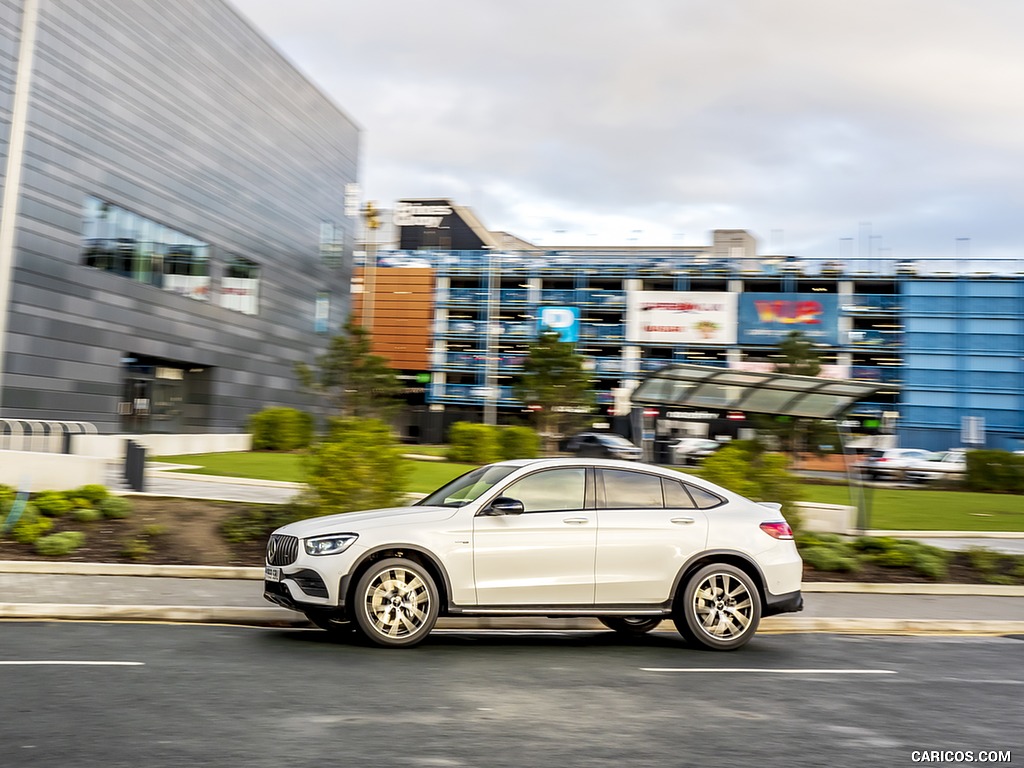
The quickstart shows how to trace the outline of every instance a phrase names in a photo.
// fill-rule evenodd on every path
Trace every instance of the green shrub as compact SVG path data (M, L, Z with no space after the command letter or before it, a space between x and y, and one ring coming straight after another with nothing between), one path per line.
M1015 493L1024 493L1024 456L1016 455L1008 451L990 450L973 450L966 453L966 483L969 490Z
M85 536L81 532L73 531L66 531L59 533L51 534L38 539L35 543L35 550L41 555L54 557L67 555L81 547L85 541Z
M311 415L293 408L283 407L269 407L249 417L248 428L253 436L253 450L291 451L310 447L314 434L314 421Z
M319 515L402 505L409 468L402 456L403 449L385 423L376 419L346 418L332 421L327 437L312 448L306 462L307 482L311 492L311 501Z
M984 574L988 574L995 573L1000 567L1002 560L1002 555L998 552L980 547L971 547L964 552L972 568Z
M39 510L44 515L51 517L60 517L72 510L73 506L70 500L62 493L54 491L43 491L31 497L32 502Z
M704 460L702 477L755 501L777 502L782 504L782 512L792 528L797 531L802 523L795 503L801 499L801 489L797 478L787 471L788 460L783 454L767 452L755 441L737 441L722 448Z
M859 564L855 556L847 552L847 548L843 546L815 545L801 551L801 556L806 563L816 570L840 572L853 572L859 569Z
M879 553L867 556L871 561L884 567L912 567L917 557L917 551L913 547L905 545L901 543L896 545L891 548Z
M945 579L948 575L948 570L947 561L945 557L935 555L922 552L915 557L912 568L920 574L937 581Z
M168 530L167 526L160 524L148 524L142 530L142 535L143 535L149 538L153 538L163 536L167 534Z
M91 507L81 507L72 511L72 518L78 522L89 523L102 519L103 513L98 509Z
M145 537L137 537L127 542L121 550L122 554L129 559L137 561L147 559L152 552L152 548Z
M17 494L16 489L10 486L0 484L0 508L6 503L13 502ZM3 520L0 520L0 524L2 524Z
M51 530L54 524L52 519L41 515L33 503L27 503L22 511L20 516L11 529L11 535L17 542L25 544L33 543Z
M528 427L516 426L502 427L498 432L498 437L500 456L502 460L526 458L536 458L540 452L540 438L534 430Z
M68 497L74 499L83 499L89 502L90 505L96 506L103 500L109 496L109 492L105 486L97 484L88 484L65 494Z
M449 430L449 448L446 455L449 460L454 462L478 464L487 464L501 459L497 433L497 429L493 426L470 422L455 422Z
M131 502L127 498L116 496L111 496L101 501L98 507L104 517L110 519L123 519L131 516L133 509Z

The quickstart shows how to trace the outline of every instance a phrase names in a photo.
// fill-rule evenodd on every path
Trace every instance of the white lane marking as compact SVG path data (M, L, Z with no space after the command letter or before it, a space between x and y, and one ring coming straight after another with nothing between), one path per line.
M641 671L650 672L685 673L708 673L789 674L799 675L803 674L860 675L877 675L898 674L896 670L874 669L812 669L758 668L641 668Z
M75 661L53 660L23 660L19 661L0 661L0 666L143 666L144 662L124 661Z

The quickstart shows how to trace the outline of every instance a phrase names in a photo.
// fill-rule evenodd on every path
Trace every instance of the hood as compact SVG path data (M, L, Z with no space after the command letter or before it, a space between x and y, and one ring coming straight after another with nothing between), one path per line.
M354 532L400 523L432 522L444 520L454 515L459 509L454 507L424 506L404 506L353 512L311 518L291 523L274 532L302 538L331 533Z

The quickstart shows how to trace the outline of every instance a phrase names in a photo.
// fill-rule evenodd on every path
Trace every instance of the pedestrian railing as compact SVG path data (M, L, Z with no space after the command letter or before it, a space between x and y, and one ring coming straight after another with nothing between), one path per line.
M71 436L77 434L98 434L97 428L89 422L2 418L0 422L0 450L57 453L70 453Z

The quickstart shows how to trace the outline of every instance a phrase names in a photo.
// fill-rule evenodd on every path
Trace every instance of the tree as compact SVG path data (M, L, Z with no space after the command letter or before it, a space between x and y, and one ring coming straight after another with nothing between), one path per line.
M801 331L791 331L778 345L778 350L783 356L783 360L775 365L777 371L789 374L816 377L820 375L822 368L819 355L813 343L806 338Z
M295 367L296 374L304 387L320 394L326 399L332 412L343 417L375 418L388 419L401 405L399 395L404 391L395 371L387 364L386 358L371 353L370 333L350 317L341 333L332 338L327 351L317 359L316 365L312 367L298 362Z
M779 443L780 449L792 453L794 458L802 451L810 447L815 453L820 452L819 446L830 439L829 433L830 429L822 420L779 415L779 416L761 416L753 420L759 431L773 435ZM820 375L822 368L819 355L814 344L799 331L791 331L777 346L782 361L775 364L775 370L785 374L815 377Z
M548 451L567 425L577 422L591 410L594 400L588 375L584 368L584 358L575 352L574 343L562 341L558 333L544 327L537 339L530 345L523 364L523 373L515 389L516 397L532 409L535 427L545 441Z

